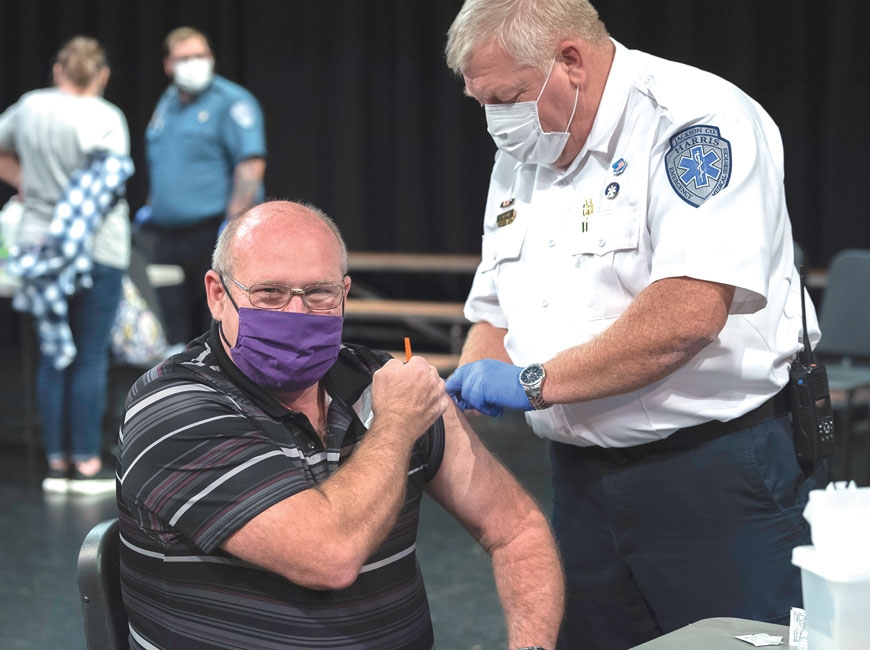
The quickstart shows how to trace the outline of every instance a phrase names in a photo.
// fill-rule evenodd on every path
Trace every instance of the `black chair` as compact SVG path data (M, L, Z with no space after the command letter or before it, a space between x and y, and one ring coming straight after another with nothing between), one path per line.
M832 405L838 417L845 463L845 480L853 479L853 446L855 439L854 416L858 407L867 408L867 400L858 399L870 386L870 268L870 250L858 249L846 249L836 254L830 263L825 287L818 315L822 337L815 351L816 360L826 365L832 397Z
M128 650L128 621L121 594L119 558L120 550L119 519L115 518L100 523L93 527L84 540L79 553L77 565L78 586L81 597L85 633L88 650Z

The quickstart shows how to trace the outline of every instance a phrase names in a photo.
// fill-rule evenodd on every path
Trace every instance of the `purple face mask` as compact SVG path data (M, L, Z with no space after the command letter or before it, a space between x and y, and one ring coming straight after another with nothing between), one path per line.
M342 339L343 317L297 312L276 311L248 308L238 308L239 319L237 339L231 350L232 359L245 376L267 391L281 393L298 392L313 385L323 377L337 359Z

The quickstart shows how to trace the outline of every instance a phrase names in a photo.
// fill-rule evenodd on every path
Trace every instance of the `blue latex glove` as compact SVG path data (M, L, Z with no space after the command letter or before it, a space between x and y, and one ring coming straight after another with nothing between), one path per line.
M152 217L152 209L149 203L141 207L135 212L134 223L136 226L140 226L144 223L148 222Z
M448 393L462 410L474 409L489 416L501 416L504 408L524 411L533 410L528 398L518 379L523 368L491 359L484 359L460 367L445 380L445 386Z

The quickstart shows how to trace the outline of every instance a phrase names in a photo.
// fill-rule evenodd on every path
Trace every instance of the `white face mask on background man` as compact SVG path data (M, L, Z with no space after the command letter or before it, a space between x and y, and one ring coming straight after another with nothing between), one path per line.
M554 59L537 99L533 101L518 102L511 104L487 104L485 108L488 130L496 145L500 150L521 162L532 164L551 164L557 160L566 146L570 133L566 131L544 132L540 122L538 103L547 85L555 63ZM575 91L574 107L565 128L569 127L576 111L579 93L579 87Z
M201 57L191 58L175 63L173 69L173 80L176 86L184 92L191 94L199 94L207 88L213 79L213 73L214 63L212 59Z

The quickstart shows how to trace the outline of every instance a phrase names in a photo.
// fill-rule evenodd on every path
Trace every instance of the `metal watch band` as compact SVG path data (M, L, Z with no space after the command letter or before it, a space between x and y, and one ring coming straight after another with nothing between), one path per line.
M531 404L535 410L541 410L546 409L552 406L550 403L546 402L540 394L529 395L529 400ZM525 648L521 648L517 650L526 650ZM535 646L531 648L534 650Z
M546 374L543 367L540 363L534 363L528 365L521 371L519 379L521 385L532 407L536 410L542 410L550 407L552 405L545 401L542 396L542 387Z

